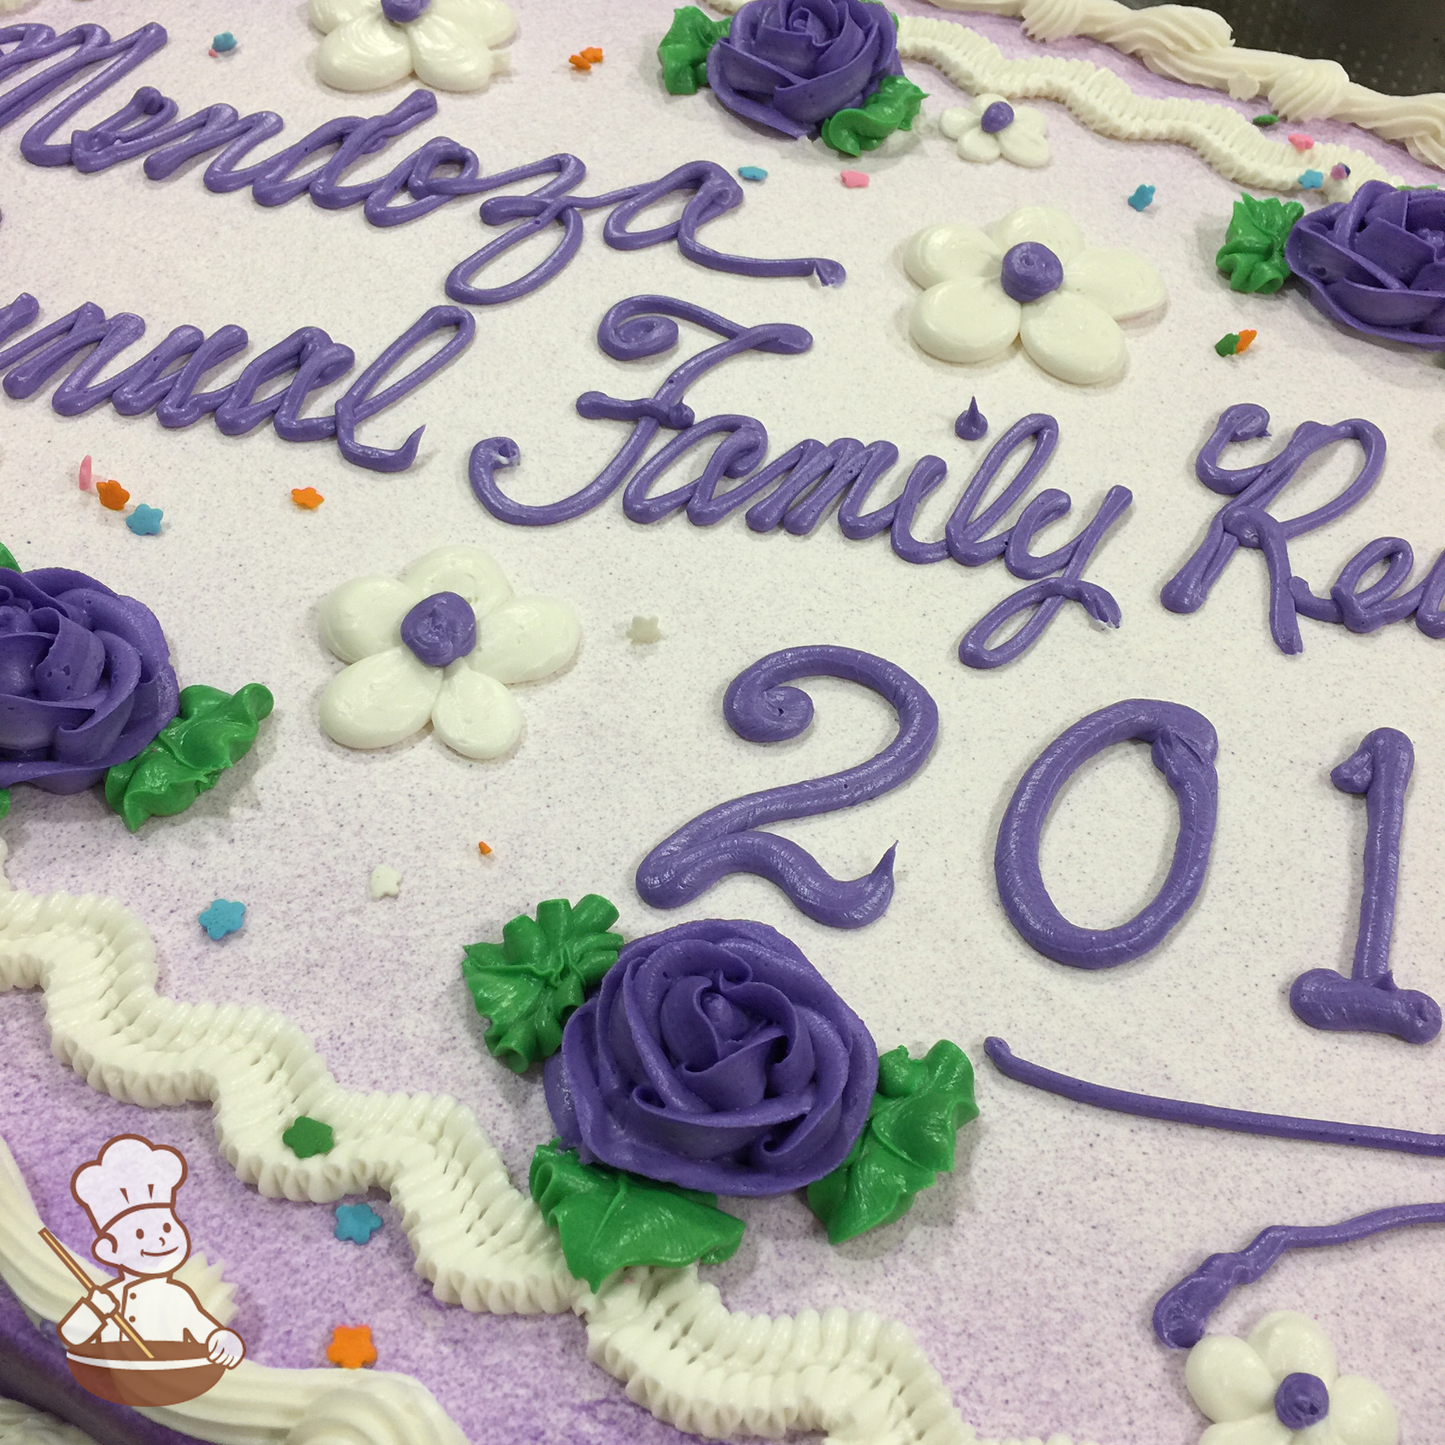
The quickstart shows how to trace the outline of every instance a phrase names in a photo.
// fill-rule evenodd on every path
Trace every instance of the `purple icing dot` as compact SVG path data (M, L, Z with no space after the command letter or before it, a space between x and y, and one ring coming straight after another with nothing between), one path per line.
M1300 1372L1289 1375L1281 1382L1274 1400L1275 1411L1280 1423L1290 1430L1304 1430L1324 1420L1329 1415L1329 1391L1323 1380L1311 1374Z
M382 10L386 18L394 23L403 24L415 21L429 6L431 0L382 0Z
M428 597L411 609L401 623L401 639L418 659L426 665L444 667L471 653L476 641L476 619L472 607L459 594L443 591Z
M1012 124L1015 118L1015 113L1011 105L1005 101L997 101L992 103L985 109L981 118L981 128L985 133L996 134Z
M1003 258L1001 280L1004 291L1015 301L1024 304L1037 300L1055 290L1063 283L1063 269L1058 257L1047 247L1040 243L1026 242L1011 247Z

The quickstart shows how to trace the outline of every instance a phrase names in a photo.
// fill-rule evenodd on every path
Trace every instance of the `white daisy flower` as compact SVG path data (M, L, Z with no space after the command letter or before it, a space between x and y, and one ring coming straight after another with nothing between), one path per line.
M319 708L322 728L334 741L353 748L381 748L407 739L431 721L434 733L454 750L470 758L492 758L508 751L520 736L524 717L508 686L544 678L572 661L582 634L576 613L565 602L543 597L516 597L493 558L474 546L439 548L411 565L400 580L374 575L351 580L328 595L320 605L322 641L347 665L327 686Z
M1224 1335L1207 1335L1192 1348L1186 1364L1185 1383L1197 1406L1213 1423L1203 1434L1200 1445L1398 1445L1399 1429L1395 1407L1379 1386L1361 1376L1339 1376L1334 1349L1317 1324L1301 1314L1281 1310L1265 1317L1246 1340Z
M933 226L912 237L903 259L910 278L925 289L912 308L909 331L928 354L952 362L982 362L1003 353L1018 337L1032 360L1059 379L1080 385L1114 381L1125 369L1128 351L1118 321L1139 316L1162 306L1168 297L1162 279L1148 262L1124 249L1086 249L1082 235L1069 216L1047 207L1031 206L1014 211L984 231L968 225Z
M507 55L495 53L495 48L506 44L515 32L515 18L502 0L309 0L309 19L325 35L317 53L317 74L324 83L346 91L368 91L391 85L413 74L425 85L452 91L484 90L494 73L507 69Z
M974 162L993 162L1002 157L1019 166L1042 167L1050 158L1044 115L1032 107L1016 106L998 94L986 93L976 96L969 106L951 108L940 115L939 126L945 136L957 142L957 153L963 159Z

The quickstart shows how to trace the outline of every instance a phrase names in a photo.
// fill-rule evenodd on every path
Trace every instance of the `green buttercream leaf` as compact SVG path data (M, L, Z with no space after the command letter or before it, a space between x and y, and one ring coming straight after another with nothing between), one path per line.
M880 1056L878 1085L866 1125L841 1167L807 1187L808 1205L827 1228L830 1243L838 1244L900 1218L908 1211L917 1192L934 1184L939 1173L953 1170L957 1130L979 1115L974 1099L972 1066L964 1052L948 1040L940 1040L921 1061L910 1059L904 1046Z
M699 88L707 85L707 56L713 45L730 31L731 16L715 22L694 5L675 9L672 25L658 46L658 54L663 70L663 83L668 92L677 95L695 94Z
M11 804L11 797L8 789L0 789L0 819L2 819L8 814Z
M1285 244L1290 231L1305 211L1303 205L1296 201L1283 202L1277 198L1257 199L1244 193L1235 205L1224 244L1215 256L1218 269L1230 277L1231 288L1238 292L1265 294L1275 293L1292 273L1285 257Z
M529 1189L547 1224L557 1229L568 1268L595 1291L616 1270L637 1264L677 1268L698 1261L707 1264L720 1263L735 1254L745 1229L744 1221L716 1208L716 1196L652 1181L602 1165L583 1165L574 1151L564 1150L556 1139L536 1149L529 1173Z
M502 943L481 942L464 947L463 974L479 1014L491 1020L484 1039L490 1053L519 1074L532 1063L550 1056L560 1046L563 1024L613 965L623 941L620 935L607 931L618 918L618 910L602 896L589 893L574 906L561 898L540 903L535 918L520 914L504 926Z
M105 780L106 801L133 833L151 816L179 814L191 805L200 794L214 787L220 776L250 750L262 721L273 711L274 699L266 687L251 682L232 694L200 684L187 687L179 695L179 713L144 750L131 760L109 768Z
M840 110L826 120L821 127L821 136L826 143L843 154L856 157L864 150L872 150L897 129L910 130L927 94L902 75L884 75L873 95L866 99L863 106Z
M14 556L3 543L0 543L0 568L17 571L22 570Z

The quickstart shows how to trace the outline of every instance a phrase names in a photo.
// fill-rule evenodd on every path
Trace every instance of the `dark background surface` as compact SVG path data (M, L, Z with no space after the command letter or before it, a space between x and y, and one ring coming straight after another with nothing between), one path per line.
M1236 45L1340 62L1354 81L1378 91L1399 96L1445 90L1445 0L1186 0L1222 14L1233 27ZM1153 0L1125 0L1135 8L1146 8Z

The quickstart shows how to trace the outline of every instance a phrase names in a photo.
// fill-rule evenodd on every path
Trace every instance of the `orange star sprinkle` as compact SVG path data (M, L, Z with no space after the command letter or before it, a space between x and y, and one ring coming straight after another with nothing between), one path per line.
M1257 337L1257 330L1247 329L1238 333L1239 339L1235 354L1243 354Z
M378 1357L368 1325L350 1327L338 1325L334 1328L332 1338L326 1349L326 1357L335 1364L345 1369L355 1369L375 1363Z
M573 68L582 71L590 71L592 62L580 53L569 56L569 62Z
M311 487L300 489L292 489L290 495L294 504L300 508L310 510L314 510L322 504L324 497Z
M479 853L483 856L489 856L493 853L493 849L484 841L479 841L478 846Z
M602 63L604 56L601 48L593 46L585 49L580 52L581 58L592 64Z
M130 493L113 479L96 484L95 491L102 506L109 510L120 511L125 507L130 498Z

